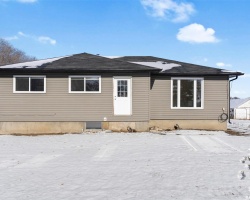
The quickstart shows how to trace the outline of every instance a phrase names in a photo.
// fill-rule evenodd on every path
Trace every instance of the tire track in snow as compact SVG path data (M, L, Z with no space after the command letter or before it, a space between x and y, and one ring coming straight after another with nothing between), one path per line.
M242 153L244 152L240 150L227 143L216 137L211 138L222 144L228 146L226 147L230 147L232 149L241 153Z
M14 160L5 160L1 161L0 165L0 169L5 169L6 168L13 167L18 164L18 160L16 160L12 159Z
M17 168L30 168L39 167L50 161L62 156L62 155L58 154L60 155L37 155L27 161L25 161L25 162L15 166L13 167Z
M95 161L105 161L109 160L109 159L114 153L117 148L117 145L106 145L102 146L99 150L94 156L92 160Z
M189 136L192 141L196 144L203 150L207 152L214 153L226 153L235 152L236 148L232 147L231 145L227 144L222 141L218 139L218 140L213 137L215 136L199 135L191 135L193 136Z
M187 137L182 135L180 136L179 136L182 140L186 142L194 151L198 151L198 149L194 147L191 143L187 138Z

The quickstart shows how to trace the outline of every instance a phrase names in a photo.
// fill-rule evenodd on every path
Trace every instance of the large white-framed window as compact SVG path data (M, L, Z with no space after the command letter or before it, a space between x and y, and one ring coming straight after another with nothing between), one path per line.
M46 93L46 76L42 75L14 75L13 78L13 92L16 93Z
M172 77L171 80L171 108L174 109L203 109L204 105L204 78L188 77L189 78L181 77Z
M101 93L101 76L95 75L73 75L69 76L69 93Z

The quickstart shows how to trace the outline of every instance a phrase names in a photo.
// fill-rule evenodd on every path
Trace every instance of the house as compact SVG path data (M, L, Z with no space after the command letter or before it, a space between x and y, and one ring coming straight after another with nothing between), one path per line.
M250 96L249 98L241 99L230 99L230 114L231 118L238 119L250 119Z
M109 129L115 131L125 131L129 128L139 131L148 131L150 127L158 127L164 129L171 129L178 127L185 129L197 129L224 130L228 127L226 122L229 104L229 81L244 73L229 71L150 56L138 56L106 57L85 53L68 56L2 66L0 68L0 103L1 107L0 120L0 133L4 134L13 133L26 133L30 134L49 133L78 133L83 131L87 128L96 128Z

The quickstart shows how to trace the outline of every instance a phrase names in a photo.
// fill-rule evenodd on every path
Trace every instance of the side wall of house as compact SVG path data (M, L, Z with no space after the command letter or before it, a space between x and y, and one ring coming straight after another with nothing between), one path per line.
M222 130L226 129L227 123L220 120L220 116L223 112L227 113L228 105L228 77L204 77L204 109L171 109L171 77L153 76L151 80L150 105L150 112L151 126L160 126L163 128L173 128L174 124L178 124L181 128L208 129Z
M1 75L0 82L0 122L75 122L98 121L104 121L104 117L109 121L124 122L147 121L149 120L149 98L150 78L149 73L131 74L127 73L115 74L78 74L36 74L39 75L46 75L46 93L13 93L13 75L24 75L19 73L9 74ZM113 76L128 76L132 77L132 116L114 116L113 107ZM69 93L68 88L69 81L68 78L69 75L101 75L101 93L92 94L90 93ZM25 73L25 75L33 75Z

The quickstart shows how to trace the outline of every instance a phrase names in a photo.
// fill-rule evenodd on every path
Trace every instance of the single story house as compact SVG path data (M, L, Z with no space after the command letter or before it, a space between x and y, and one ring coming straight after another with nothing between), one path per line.
M35 134L42 133L78 133L94 126L115 131L125 131L129 128L139 131L148 131L150 127L158 127L162 129L172 129L176 127L184 129L197 129L224 130L228 128L226 122L230 99L229 83L243 73L230 71L149 56L135 56L107 57L85 53L68 56L2 66L0 68L0 104L1 108L0 117L0 134L17 133Z
M230 99L230 114L231 118L238 119L250 119L250 96L249 98L241 99Z

